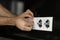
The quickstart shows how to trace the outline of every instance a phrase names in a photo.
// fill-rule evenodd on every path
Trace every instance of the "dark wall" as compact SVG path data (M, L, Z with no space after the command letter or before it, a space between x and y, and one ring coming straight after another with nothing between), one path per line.
M59 6L58 6L59 4L58 2L56 3L56 1L53 0L20 0L20 1L23 1L25 5L25 8L24 8L26 10L26 9L31 9L34 12L35 16L41 16L41 17L44 17L44 16L53 16L54 18L56 18L56 19L60 19L60 15L59 15ZM4 1L2 1L2 3L7 9L11 9L11 2L12 0L4 0ZM55 4L58 4L58 5ZM58 9L56 10L56 9ZM13 0L14 1L14 0Z

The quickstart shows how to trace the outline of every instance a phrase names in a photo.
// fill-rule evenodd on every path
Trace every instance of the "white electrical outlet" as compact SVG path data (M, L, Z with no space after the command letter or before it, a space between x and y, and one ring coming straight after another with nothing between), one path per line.
M34 19L34 23L33 30L37 30L48 31L52 31L53 26L52 28L53 21L53 17L35 17Z

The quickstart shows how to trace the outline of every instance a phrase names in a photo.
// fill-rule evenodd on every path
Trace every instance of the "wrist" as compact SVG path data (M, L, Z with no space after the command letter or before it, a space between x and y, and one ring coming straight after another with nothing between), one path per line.
M10 17L12 18L8 18L6 24L7 25L15 26L16 24L16 17Z

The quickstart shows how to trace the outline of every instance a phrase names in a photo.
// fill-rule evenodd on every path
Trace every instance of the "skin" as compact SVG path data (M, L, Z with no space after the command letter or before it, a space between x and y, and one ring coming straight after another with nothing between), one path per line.
M17 15L12 14L10 11L5 8L3 8L5 7L0 4L0 16L11 17L15 17Z
M15 26L15 24L17 28L23 31L31 31L34 23L33 18L34 18L33 11L32 13L29 9L24 12L21 14L17 16L13 14L5 8L0 4L0 25L10 25ZM30 21L24 17L27 17L31 19L33 20L31 21Z

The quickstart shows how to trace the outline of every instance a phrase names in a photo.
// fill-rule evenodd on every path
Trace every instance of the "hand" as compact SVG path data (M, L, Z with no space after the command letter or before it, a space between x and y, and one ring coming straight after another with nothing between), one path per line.
M16 24L16 25L20 30L27 31L31 31L33 27L34 23L33 18L33 13L29 10L27 10L27 11L17 17ZM28 20L24 17L27 17L31 19L32 20Z
M33 18L34 17L33 12L32 12L28 9L29 10L25 10L27 11L19 15L19 17L23 18L28 17L29 18Z

